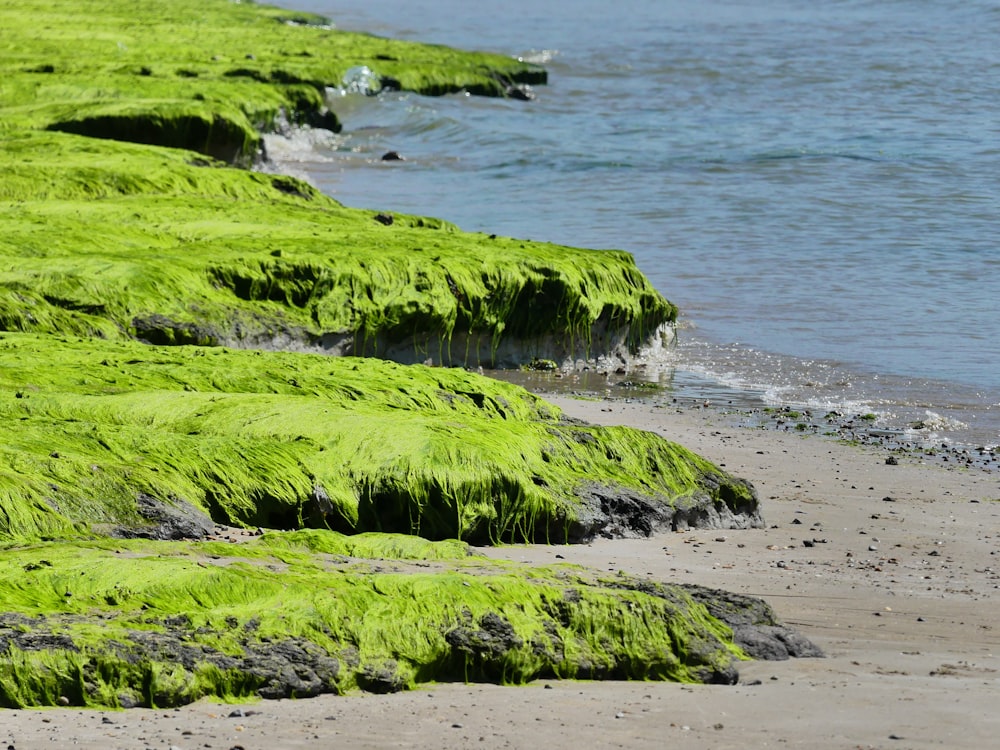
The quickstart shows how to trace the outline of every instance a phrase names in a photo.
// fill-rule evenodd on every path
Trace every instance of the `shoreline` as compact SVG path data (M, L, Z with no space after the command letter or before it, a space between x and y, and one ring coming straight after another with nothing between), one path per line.
M791 747L830 748L976 748L988 746L1000 728L994 709L1000 694L1000 604L1000 534L996 533L1000 494L995 477L988 472L907 462L886 465L882 451L808 435L733 427L722 413L702 408L661 409L646 404L545 395L572 417L600 424L627 424L661 433L754 482L762 498L766 529L734 531L698 530L569 546L514 546L481 550L489 555L528 563L575 562L614 575L619 569L655 580L695 583L763 597L789 625L824 649L827 658L746 663L736 687L648 683L540 681L521 688L446 683L391 696L363 694L230 706L201 702L177 710L83 711L72 709L3 712L0 725L15 748L51 747L51 739L85 748L146 747L323 747L335 741L362 748L432 748L566 746L585 741L596 747L662 747L665 740L684 748Z
M630 372L613 374L607 370L561 372L489 371L491 377L519 385L545 398L560 397L607 400L613 402L646 404L666 410L687 408L710 410L728 419L730 426L762 430L805 434L884 450L886 458L917 461L928 465L961 466L992 472L1000 470L1000 445L969 442L952 438L945 418L937 425L930 417L920 427L906 426L898 420L888 420L871 412L848 408L819 408L790 401L767 402L759 393L728 386L679 367L670 367L673 375L669 387L644 378L641 364Z

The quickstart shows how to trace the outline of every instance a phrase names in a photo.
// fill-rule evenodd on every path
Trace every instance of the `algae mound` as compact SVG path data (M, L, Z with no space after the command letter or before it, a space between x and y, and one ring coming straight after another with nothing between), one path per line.
M325 89L339 87L352 67L368 68L373 94L385 86L433 95L462 91L503 97L523 84L545 83L545 70L498 54L464 52L440 46L406 42L335 30L326 18L249 3L234 3L223 0L147 0L139 4L126 0L21 0L0 7L0 28L4 28L5 44L0 49L0 70L5 78L0 90L0 108L5 109L0 131L24 128L50 130L189 149L246 166L258 155L261 130L273 129L280 118L338 129L337 117L326 108Z
M0 7L0 301L0 519L0 705L174 705L208 695L228 699L404 688L432 679L484 679L520 683L542 675L732 681L732 659L743 656L729 629L683 589L601 581L578 569L521 569L473 560L460 541L575 540L702 522L738 525L760 524L753 489L681 447L642 431L571 424L550 406L520 389L460 371L263 350L276 348L476 366L629 354L667 329L677 310L650 286L627 253L588 251L463 232L441 220L349 210L297 179L239 169L258 159L262 133L293 122L338 129L325 93L362 65L369 94L388 86L434 95L458 91L504 96L545 80L545 70L500 56L345 34L317 16L222 0L28 0ZM217 523L278 529L241 546L216 542ZM380 534L341 535L335 532L402 531L448 542Z
M378 535L368 543L368 554L396 546L399 559L361 560L349 556L352 540L330 532L268 533L245 544L120 541L35 545L5 550L0 560L0 591L5 613L0 616L0 641L5 669L0 674L0 705L18 707L70 704L98 706L172 706L209 696L227 699L302 697L361 688L379 692L399 691L429 679L523 683L540 677L643 679L733 682L735 661L743 657L727 626L713 618L678 585L648 593L620 578L611 585L574 566L529 569L474 557L452 543L429 543Z
M632 354L676 316L676 309L653 289L626 252L582 250L463 232L439 220L398 215L389 227L375 220L373 212L348 209L293 178L221 167L187 152L57 134L20 133L0 141L0 262L0 327L10 330L140 339L156 344L208 344L378 356L402 361L469 366L517 365L538 356L574 361L611 353Z
M153 348L139 343L0 334L0 414L5 423L4 470L0 475L0 535L26 539L106 532L122 536L204 536L214 523L289 529L311 526L347 532L390 531L484 543L500 541L579 541L598 535L646 534L701 521L740 528L761 523L754 489L680 446L638 429L594 427L562 420L558 410L520 388L455 369L404 366L379 360L197 347Z
M473 367L520 364L539 357L567 362L607 355L627 356L669 331L677 310L649 285L627 253L587 251L469 233L437 220L350 210L294 178L224 168L210 156L244 166L257 159L261 132L300 122L339 128L327 104L327 89L339 87L350 70L364 68L377 84L437 95L460 90L503 97L516 85L545 82L545 70L501 55L460 51L339 31L320 18L257 5L216 0L150 0L143 3L28 0L0 10L7 45L0 49L0 171L0 258L11 264L0 273L0 327L10 330L140 339L157 344L189 343L319 351Z

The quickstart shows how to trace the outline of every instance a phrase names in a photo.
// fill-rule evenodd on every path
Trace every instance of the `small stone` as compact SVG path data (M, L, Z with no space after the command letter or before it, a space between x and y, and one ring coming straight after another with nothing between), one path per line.
M58 705L63 706L68 706L70 703L69 699L65 696L59 696L56 701Z
M464 727L463 726L461 723L453 723L452 725L452 729L453 728L459 729Z
M895 456L890 456L885 459L885 464L888 465L898 465L898 461Z
M381 160L384 161L405 161L405 158L400 155L397 151L389 151L382 155Z
M617 719L621 719L625 717L625 714L622 712L618 712L615 714L615 718Z

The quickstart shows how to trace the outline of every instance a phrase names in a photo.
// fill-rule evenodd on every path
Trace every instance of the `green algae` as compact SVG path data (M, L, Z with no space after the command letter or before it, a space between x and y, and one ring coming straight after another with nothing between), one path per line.
M228 699L340 693L356 689L399 690L430 680L489 680L517 685L540 677L701 680L727 675L741 652L732 643L731 632L679 587L666 586L651 594L620 581L610 587L577 568L533 568L527 577L518 566L466 557L460 569L434 571L402 561L386 561L383 569L313 551L307 561L288 558L285 535L269 534L250 545L113 541L71 544L39 544L7 549L0 559L1 641L0 704L7 706L55 705L62 699L89 706L178 705L206 696ZM317 532L306 546L335 549L351 542L330 532ZM267 652L288 656L297 667L286 673L264 656ZM448 547L440 552L445 559L460 551ZM424 542L431 556L439 545Z
M732 634L681 591L599 582L577 570L490 568L470 558L463 540L572 539L601 531L593 517L622 493L645 508L757 514L753 490L682 448L648 433L563 423L557 410L522 390L457 371L358 360L214 348L221 343L247 348L286 347L475 365L495 364L504 345L555 339L560 359L606 352L605 330L633 352L677 313L622 252L594 252L467 233L436 219L348 210L299 180L226 167L252 163L262 132L289 122L339 128L325 93L357 65L372 69L372 84L426 93L510 94L514 85L544 82L545 71L507 58L341 33L318 17L252 5L201 0L90 2L29 0L0 10L0 329L12 331L0 338L0 540L0 705L175 705L206 696L231 699L406 688L430 679L480 679L518 683L542 676L728 680ZM161 535L163 508L188 515L169 535L185 535L207 513L217 522L271 529L243 544L138 541L105 536ZM418 533L444 542L380 533L336 534L328 530ZM524 350L525 361L551 359L550 349ZM204 348L142 346L136 338L156 344L198 344Z
M187 152L90 140L72 135L23 133L6 139L0 149L0 227L0 328L112 338L138 337L159 344L220 344L336 351L342 341L347 353L470 366L493 365L498 347L522 343L525 362L533 359L529 342L556 341L563 356L595 356L607 350L605 341L593 342L594 330L624 331L624 347L634 352L662 326L676 319L676 308L654 290L626 252L584 250L462 232L442 221L397 215L390 227L375 221L372 212L347 209L296 179L223 168Z
M544 83L545 70L501 55L460 51L440 46L405 42L337 30L322 18L249 3L234 3L221 0L89 0L28 0L0 7L0 25L6 36L0 48L0 108L4 110L0 132L21 127L53 129L115 139L193 149L245 164L258 152L260 130L273 128L280 115L337 129L336 117L327 112L324 93L327 87L339 87L351 68L368 67L376 91L383 86L434 95L461 91L503 97L515 83Z
M576 541L596 534L609 519L588 497L596 492L605 504L621 492L644 499L641 508L667 525L678 511L734 513L752 524L758 510L754 490L698 456L651 433L623 427L596 427L563 422L557 410L520 388L460 370L409 366L375 360L189 347L155 348L133 343L4 334L0 340L0 413L6 425L2 452L7 470L0 475L0 535L22 538L74 537L82 533L147 533L140 500L195 506L221 524L286 529L317 527L349 532L375 531L411 533L434 539L457 538L480 543L504 540Z
M423 93L456 91L501 95L511 83L544 81L544 70L505 57L339 32L317 18L245 3L203 2L84 3L37 0L0 10L7 45L0 47L0 167L5 175L0 194L0 328L112 338L137 337L158 344L224 344L249 347L302 348L469 366L496 366L498 351L536 345L514 356L527 361L556 347L560 359L596 356L618 347L634 352L677 314L622 252L591 252L461 232L439 220L394 215L386 226L371 212L347 210L300 180L229 169L190 151L244 165L256 154L260 133L284 119L338 127L325 105L325 90L358 65L375 69L381 82Z

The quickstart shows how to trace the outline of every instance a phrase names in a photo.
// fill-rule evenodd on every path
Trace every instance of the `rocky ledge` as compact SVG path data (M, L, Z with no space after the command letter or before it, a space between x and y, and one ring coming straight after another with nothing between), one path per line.
M367 95L390 86L433 95L457 91L529 99L525 86L544 83L545 71L508 58L340 32L320 17L225 0L154 0L144 3L142 24L133 23L134 3L28 0L0 8L6 44L0 51L0 256L10 270L0 277L0 456L0 705L168 706L207 696L230 699L405 688L427 680L462 679L518 683L544 676L733 682L734 666L761 637L753 605L664 585L655 591L574 568L506 568L470 558L464 542L573 542L703 524L742 528L762 524L754 488L685 449L648 432L573 423L528 392L463 371L333 354L477 367L549 359L564 365L605 356L623 360L669 336L676 312L623 251L590 251L460 231L442 220L347 209L299 179L242 169L260 158L261 133L290 122L337 129L326 90L354 84L349 71L364 68ZM218 524L243 531L244 545L218 539Z
M17 607L0 616L0 644L6 668L0 674L0 705L12 707L64 705L127 707L174 707L207 696L227 699L301 697L359 689L375 692L396 692L429 680L488 681L517 685L537 678L658 679L733 684L738 680L737 663L746 656L779 657L773 649L758 648L761 642L794 643L802 656L819 654L801 638L788 638L760 601L617 576L610 582L574 565L532 568L475 557L462 545L381 534L350 537L319 531L263 534L242 542L166 543L114 541L30 545L5 551L0 570L6 608Z

